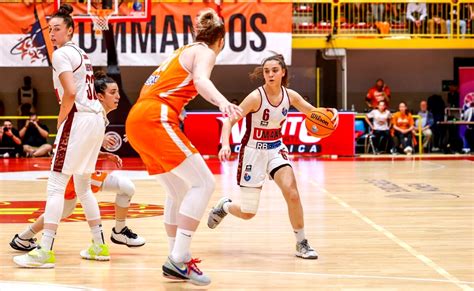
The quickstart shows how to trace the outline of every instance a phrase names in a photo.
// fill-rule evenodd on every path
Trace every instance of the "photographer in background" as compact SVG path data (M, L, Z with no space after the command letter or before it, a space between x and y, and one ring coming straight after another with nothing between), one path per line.
M19 136L18 130L13 127L11 120L5 120L3 126L4 127L0 127L0 148L8 148L4 152L2 156L6 158L11 157L19 157L23 151L22 146L22 142Z
M47 138L49 133L49 129L46 125L39 123L39 120L36 114L31 114L29 120L27 120L25 126L20 130L19 134L22 140L23 144L23 149L27 157L35 157L48 156L52 149L51 145L47 143Z

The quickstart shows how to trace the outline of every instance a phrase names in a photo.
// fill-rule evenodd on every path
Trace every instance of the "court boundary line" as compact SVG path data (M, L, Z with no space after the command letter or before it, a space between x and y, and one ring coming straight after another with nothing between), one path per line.
M426 265L448 280L448 281L457 286L463 290L473 290L473 288L449 273L445 269L438 265L432 260L416 250L411 246L388 230L381 226L376 223L356 209L337 196L331 193L316 182L312 180L308 181L318 188L333 200L341 206L349 211L355 216L360 219L392 241Z
M429 282L438 283L453 283L448 279L422 278L413 277L395 276L360 275L352 274L339 274L323 273L301 272L270 271L264 270L219 269L206 269L206 272L217 273L221 272L230 273L241 273L264 274L289 275L292 276L296 275L305 276L312 276L332 278L349 279L384 279L402 281ZM112 270L132 270L152 271L161 270L161 267L114 267L108 266L107 269ZM75 266L56 266L55 269L65 269L67 270L82 269L85 267ZM104 270L104 267L94 267L88 266L86 270ZM461 283L474 285L474 281L458 281ZM15 266L7 266L2 269L20 269ZM24 281L14 281L17 282L26 282Z

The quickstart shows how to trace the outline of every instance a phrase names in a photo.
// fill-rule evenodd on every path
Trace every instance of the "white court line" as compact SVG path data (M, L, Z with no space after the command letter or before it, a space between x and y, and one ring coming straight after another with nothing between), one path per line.
M438 265L433 261L416 250L408 244L383 227L377 224L373 221L354 208L338 197L334 195L322 187L314 181L309 182L314 185L320 189L325 193L332 199L340 205L348 210L353 214L381 233L404 249L426 265L428 266L445 278L450 282L454 284L463 290L474 290L473 288L467 285L454 276Z
M240 273L263 274L285 275L292 276L312 276L334 278L345 279L343 278L356 279L382 279L402 281L428 282L453 283L448 279L420 278L414 277L392 276L363 275L347 274L314 273L310 272L289 272L279 271L257 270L220 269L206 269L205 272L216 273ZM154 272L161 271L162 267L138 267L134 266L128 267L117 267L108 265L110 266L102 267L87 266L87 270L133 270L152 271ZM57 266L56 264L55 269L64 269L69 270L84 269L84 267L76 266ZM5 267L0 267L0 269L20 269L15 266L3 266ZM474 281L458 281L463 284L474 284Z

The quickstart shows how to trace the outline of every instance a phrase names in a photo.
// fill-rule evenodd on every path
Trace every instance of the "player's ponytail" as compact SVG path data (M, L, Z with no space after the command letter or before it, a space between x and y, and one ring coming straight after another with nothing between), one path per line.
M94 85L96 93L105 94L105 90L107 89L107 85L110 84L116 83L117 82L110 77L103 71L102 70L98 70L94 72L94 79L95 77Z
M51 18L62 18L65 24L66 24L66 28L71 28L71 26L74 34L74 21L72 17L71 16L72 11L73 13L73 8L70 4L64 3L63 3L55 14L53 14Z
M285 74L282 79L282 86L288 87L289 83L289 74L283 55L279 54L275 54L263 60L262 65L258 67L255 68L249 75L250 79L253 81L257 80L262 81L264 81L263 72L263 68L266 63L266 62L274 60L278 62L283 70L285 71Z
M214 44L218 40L225 37L225 27L223 21L213 9L209 8L201 11L197 18L195 28L194 26L195 36L196 34L195 40L199 42L203 42L209 45Z

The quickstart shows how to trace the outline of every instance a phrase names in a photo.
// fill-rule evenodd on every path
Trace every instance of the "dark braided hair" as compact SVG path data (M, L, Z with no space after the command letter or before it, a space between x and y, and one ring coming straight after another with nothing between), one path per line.
M277 61L285 72L285 74L282 79L282 85L286 87L289 85L289 78L288 69L284 60L284 58L282 54L276 54L271 56L264 59L261 66L255 68L253 72L249 74L250 78L252 81L257 80L264 80L263 73L263 68L267 61L273 61L271 60Z
M73 8L70 4L64 3L65 4L61 4L61 5L57 12L53 14L51 18L62 18L67 28L73 27L72 28L74 34L74 21L70 14L72 13L73 9Z
M104 94L108 84L112 84L117 82L110 77L103 71L101 70L99 70L94 72L94 76L95 80L94 82L94 86L96 93L99 93Z

